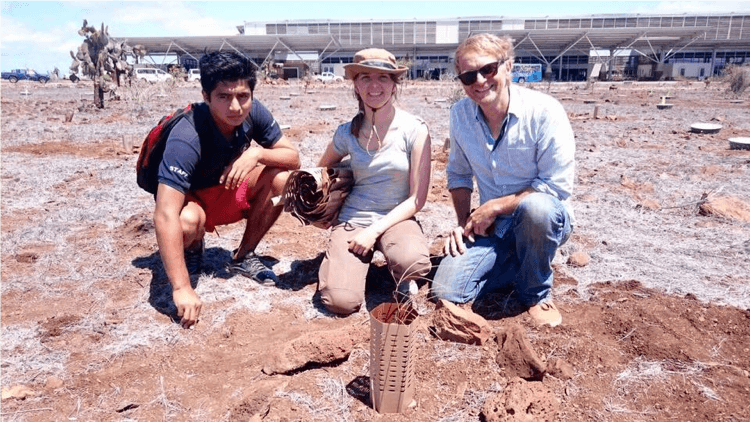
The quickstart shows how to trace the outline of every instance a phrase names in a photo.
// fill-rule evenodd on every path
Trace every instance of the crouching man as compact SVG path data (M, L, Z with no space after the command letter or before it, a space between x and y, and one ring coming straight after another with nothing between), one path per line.
M458 77L468 97L456 103L450 113L450 154L447 169L448 184L459 224L448 236L444 251L447 255L439 265L432 287L433 296L457 303L465 303L498 289L513 289L524 304L535 324L557 326L563 318L550 297L553 280L552 261L558 248L569 239L573 225L573 212L568 200L573 191L575 140L566 112L556 100L549 96L511 83L514 54L511 40L488 34L479 34L468 38L457 48L455 61ZM471 211L473 177L479 190L480 206Z
M254 251L259 242L278 218L283 208L282 204L273 205L271 199L282 192L289 170L297 169L300 165L298 151L283 134L270 112L252 96L256 81L254 66L247 58L233 52L208 53L199 60L203 102L194 106L192 119L182 118L169 133L159 170L154 217L157 241L164 266L173 290L173 299L183 327L190 327L198 321L202 304L190 281L190 275L201 271L205 232L214 232L215 227L246 219L246 227L238 248L233 252L230 270L262 283L274 283L277 276L259 260ZM261 147L250 147L251 140L255 140Z

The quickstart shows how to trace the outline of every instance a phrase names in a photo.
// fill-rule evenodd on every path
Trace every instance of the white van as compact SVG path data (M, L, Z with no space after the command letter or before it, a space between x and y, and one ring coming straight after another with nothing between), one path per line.
M173 78L170 74L160 69L152 68L135 68L135 74L137 79L142 79L151 82L156 82L165 81L169 80Z
M195 68L197 69L190 69L186 78L186 81L190 82L191 81L200 81L200 69Z

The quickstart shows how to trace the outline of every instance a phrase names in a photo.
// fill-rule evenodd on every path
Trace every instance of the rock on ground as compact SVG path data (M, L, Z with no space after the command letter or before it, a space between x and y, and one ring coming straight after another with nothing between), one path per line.
M556 358L551 360L547 362L546 372L551 375L559 379L566 380L570 379L574 377L574 371L573 366L560 358Z
M436 335L443 340L472 344L482 345L487 341L491 334L491 327L487 321L482 317L468 310L464 310L448 301L444 300L440 300L437 305L434 315L433 321Z
M355 346L369 340L367 326L360 324L356 324L343 328L337 328L330 330L313 332L304 334L288 342L279 354L271 355L263 369L263 373L270 375L288 373L302 368L309 364L329 364L347 358Z
M590 256L586 252L578 251L571 254L568 259L567 264L577 267L582 267L588 265L590 261Z
M708 216L717 216L745 221L749 221L749 205L734 197L717 197L713 198L709 197L705 202L700 205L700 214Z
M518 377L526 379L541 379L545 372L546 368L545 364L533 350L526 336L523 328L519 324L515 324L509 327L501 329L497 332L496 336L500 349L495 360L507 377Z
M561 404L551 391L543 383L538 381L528 382L518 378L511 381L502 392L488 399L483 406L481 413L483 420L489 422L503 422L514 421L525 422L555 421Z

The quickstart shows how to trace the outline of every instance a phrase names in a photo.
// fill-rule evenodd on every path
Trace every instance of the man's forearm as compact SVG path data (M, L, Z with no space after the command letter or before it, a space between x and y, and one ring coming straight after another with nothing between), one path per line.
M508 216L512 215L524 197L536 191L530 187L525 189L516 193L496 198L487 202L487 206L491 207L496 217L501 216Z
M155 218L155 227L157 242L164 268L173 290L179 289L190 285L190 279L184 259L183 248L182 229L180 224L179 217L175 218L156 213Z
M456 188L451 190L450 191L454 207L456 214L458 227L464 227L470 214L471 206L471 195L472 191L466 188Z
M283 136L270 148L265 148L257 149L253 152L258 154L257 162L266 166L280 168L286 170L290 170L299 169L300 163L299 153L297 149L287 137Z
M300 166L299 156L296 150L285 148L280 148L276 149L261 149L260 154L258 159L258 163L271 167L281 168L285 170L291 170L298 169Z

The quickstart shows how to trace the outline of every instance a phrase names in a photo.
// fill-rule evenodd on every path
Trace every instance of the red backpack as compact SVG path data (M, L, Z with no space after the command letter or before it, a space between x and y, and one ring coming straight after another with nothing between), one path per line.
M136 165L137 179L138 186L150 193L156 195L158 184L158 171L165 149L167 138L177 122L182 118L188 119L191 124L194 124L194 112L197 104L189 104L189 105L161 118L158 124L150 130L142 145ZM199 138L201 138L199 130Z

